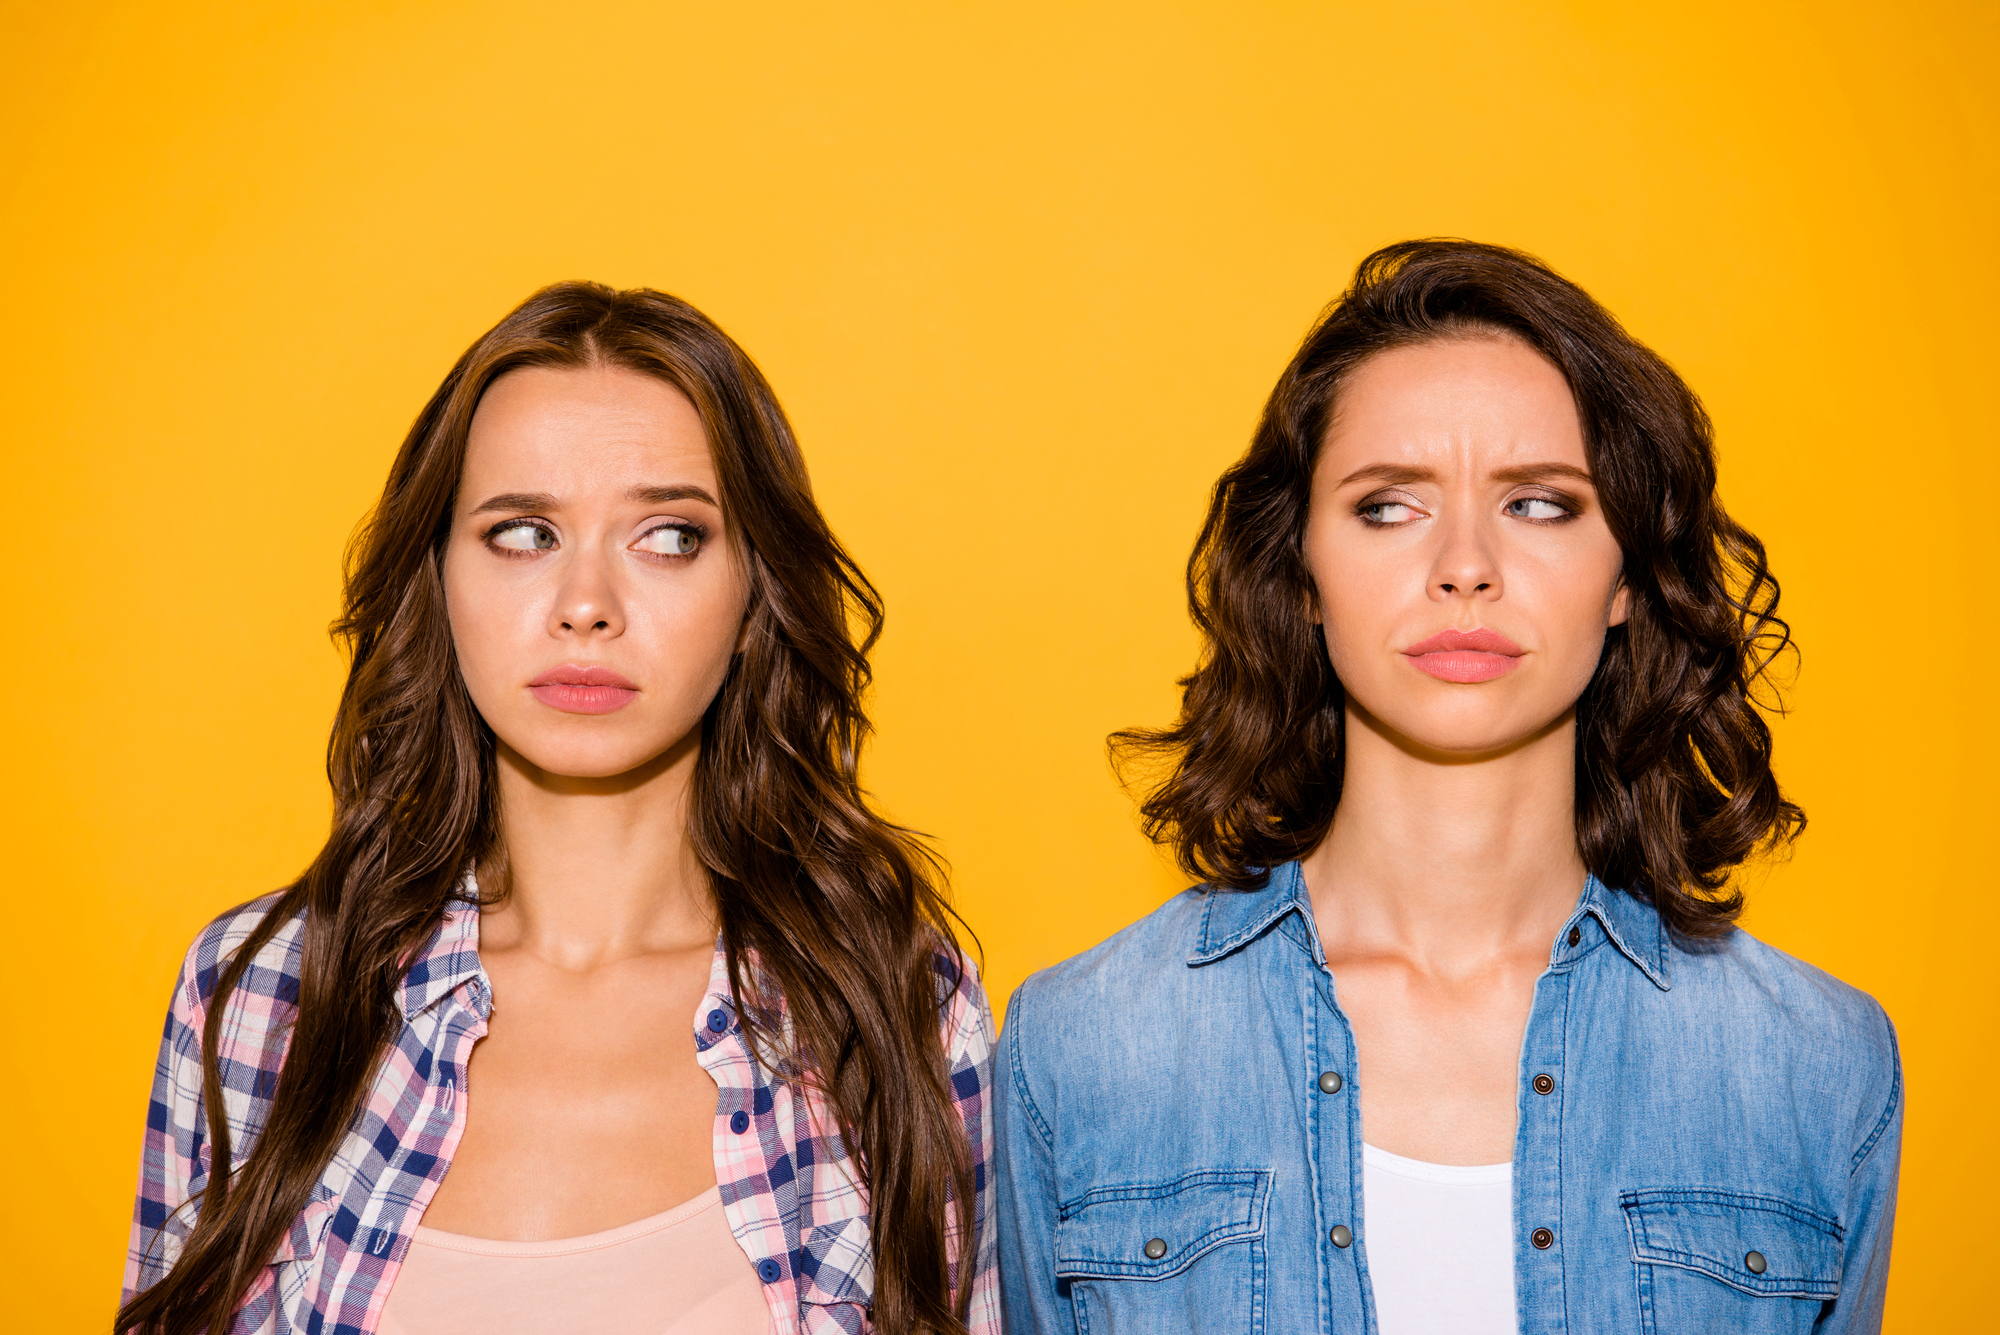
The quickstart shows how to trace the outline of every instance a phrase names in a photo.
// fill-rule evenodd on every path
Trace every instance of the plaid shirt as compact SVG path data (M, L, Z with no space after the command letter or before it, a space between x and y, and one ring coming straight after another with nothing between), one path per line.
M465 1073L473 1045L485 1032L492 991L477 959L477 907L459 903L403 980L404 1022L358 1118L232 1324L230 1333L352 1335L373 1331L427 1204L447 1170L465 1126ZM866 1193L820 1093L810 1085L776 1078L750 1058L719 946L693 1032L698 1060L719 1086L713 1160L729 1227L764 1285L774 1335L855 1335L868 1330L873 1268ZM202 1094L201 1044L207 1006L230 953L246 939L275 897L245 905L210 924L191 948L169 1011L151 1101L124 1289L127 1300L168 1273L191 1229L211 1164ZM299 986L302 916L284 925L255 959L230 997L220 1030L220 1075L237 1165L263 1128L284 1057ZM961 973L939 960L941 1019L955 1097L974 1156L976 1271L969 1325L972 1335L998 1335L1000 1328L990 1190L992 1016L969 960Z

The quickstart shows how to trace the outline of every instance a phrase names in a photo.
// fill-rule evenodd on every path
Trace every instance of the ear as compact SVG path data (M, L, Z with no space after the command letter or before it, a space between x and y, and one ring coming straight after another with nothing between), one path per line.
M1612 596L1607 626L1615 626L1623 624L1628 620L1630 604L1630 589L1621 576Z

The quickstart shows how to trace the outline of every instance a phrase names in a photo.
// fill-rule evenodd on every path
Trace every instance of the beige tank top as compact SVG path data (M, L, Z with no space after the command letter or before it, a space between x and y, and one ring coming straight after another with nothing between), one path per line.
M579 1237L536 1242L497 1241L467 1237L419 1226L382 1312L376 1335L539 1335L551 1331L589 1335L766 1335L772 1327L763 1287L745 1253L730 1232L717 1188L671 1210L609 1231Z

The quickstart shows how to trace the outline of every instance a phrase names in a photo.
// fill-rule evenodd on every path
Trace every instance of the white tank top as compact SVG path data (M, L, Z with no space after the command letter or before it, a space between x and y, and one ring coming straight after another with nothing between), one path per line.
M1364 1143L1363 1203L1366 1257L1381 1335L1513 1335L1518 1329L1514 1280L1511 1162L1487 1166L1446 1166L1404 1158Z
M607 1335L767 1335L772 1326L763 1288L749 1259L730 1232L717 1188L669 1211L607 1231L575 1238L533 1242L497 1241L467 1237L418 1226L376 1328L377 1335Z

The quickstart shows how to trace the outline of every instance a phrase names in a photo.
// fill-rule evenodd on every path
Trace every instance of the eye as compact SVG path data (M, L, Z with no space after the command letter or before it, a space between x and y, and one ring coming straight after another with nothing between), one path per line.
M699 548L702 537L701 531L691 524L678 523L662 525L648 531L633 545L636 550L650 553L676 557L692 556Z
M1557 520L1570 517L1573 512L1554 500L1541 497L1522 497L1509 502L1504 511L1512 517L1534 520Z
M488 540L495 547L510 551L551 550L557 545L555 534L544 524L526 520L505 522L488 533Z
M1387 526L1405 522L1415 517L1415 508L1407 503L1391 501L1381 501L1363 505L1357 509L1358 516L1371 526Z

